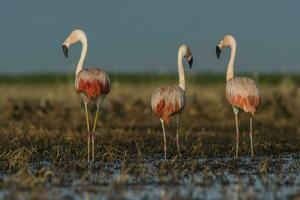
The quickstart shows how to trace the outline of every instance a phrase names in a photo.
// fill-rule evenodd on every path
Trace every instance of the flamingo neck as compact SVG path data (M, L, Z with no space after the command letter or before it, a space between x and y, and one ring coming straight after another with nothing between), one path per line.
M227 81L233 78L234 76L234 64L235 60L236 48L236 43L234 42L233 41L231 45L230 43L231 53L230 58L227 68L227 72L226 79Z
M82 49L79 61L77 65L76 72L76 77L78 74L83 68L84 61L86 56L87 52L88 45L86 36L83 34L79 36L79 40L82 44Z
M181 51L179 51L178 54L178 65L179 81L179 87L181 87L184 91L185 89L185 74L183 64L182 58L183 60L183 55Z

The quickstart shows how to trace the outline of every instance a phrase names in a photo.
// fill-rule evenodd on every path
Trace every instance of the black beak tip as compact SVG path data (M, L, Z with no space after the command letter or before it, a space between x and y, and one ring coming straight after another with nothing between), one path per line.
M193 57L190 57L192 58L188 61L189 67L191 70L193 63Z
M66 58L68 57L68 47L66 45L62 45L63 52Z
M216 46L216 50L217 58L221 58L220 57L221 50L219 46Z

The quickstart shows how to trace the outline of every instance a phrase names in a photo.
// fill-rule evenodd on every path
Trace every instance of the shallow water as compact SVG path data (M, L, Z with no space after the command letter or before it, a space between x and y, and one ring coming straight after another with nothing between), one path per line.
M116 161L112 163L97 163L92 168L84 170L71 170L62 172L59 168L52 169L53 173L52 177L46 181L44 186L46 193L46 197L53 199L59 198L66 199L289 199L300 196L300 156L292 154L288 154L281 156L262 156L252 160L248 157L243 157L238 160L231 158L215 158L191 160L171 160L165 161L160 159L153 161L149 160L135 161L133 160L128 163L122 163L122 161ZM38 192L33 189L21 189L17 187L9 187L8 189L2 188L0 195L1 198L14 197L18 194L24 199L31 198L33 193ZM33 174L42 167L47 167L51 168L51 163L47 162L37 164L33 164L28 167L28 171ZM3 174L4 180L9 179L9 175ZM61 181L56 181L59 177L64 179Z

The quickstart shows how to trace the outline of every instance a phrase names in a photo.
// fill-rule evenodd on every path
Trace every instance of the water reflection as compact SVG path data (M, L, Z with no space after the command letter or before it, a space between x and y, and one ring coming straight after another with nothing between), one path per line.
M160 194L160 199L163 200L169 200L168 193L165 188L165 186L162 186Z
M172 163L167 170L163 171L161 169L167 166L161 161L145 161L145 163L139 163L137 169L143 169L143 174L138 171L133 171L132 173L128 170L127 174L121 173L120 166L114 168L114 165L110 165L109 172L100 169L92 170L87 174L85 172L81 175L80 173L73 177L72 184L64 187L50 187L49 193L58 194L56 193L66 194L76 199L84 199L88 200L99 199L160 199L164 200L179 199L232 199L236 200L241 199L288 199L296 197L300 194L300 158L296 155L286 155L281 157L275 158L262 157L252 160L248 157L242 158L238 161L228 158L201 159L197 161L194 171L190 170L189 165L192 161L184 161L184 163ZM132 166L135 166L133 162Z

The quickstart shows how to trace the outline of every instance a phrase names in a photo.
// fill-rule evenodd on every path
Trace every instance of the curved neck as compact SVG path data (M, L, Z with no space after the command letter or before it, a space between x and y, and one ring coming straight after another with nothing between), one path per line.
M76 71L76 75L82 70L85 58L86 57L88 44L87 43L87 39L85 35L81 35L79 39L79 40L82 44L82 49L79 61L77 65Z
M178 54L178 65L179 81L179 87L181 87L184 91L185 89L185 75L182 59L183 57L180 51Z
M231 51L231 53L229 62L227 68L227 72L226 79L227 81L233 78L234 76L234 65L236 50L236 45L237 44L233 43L230 45Z

